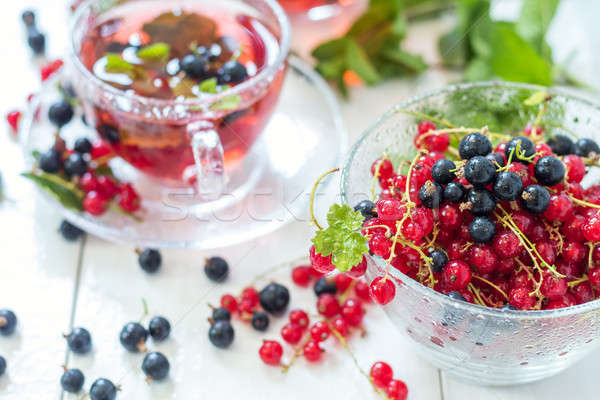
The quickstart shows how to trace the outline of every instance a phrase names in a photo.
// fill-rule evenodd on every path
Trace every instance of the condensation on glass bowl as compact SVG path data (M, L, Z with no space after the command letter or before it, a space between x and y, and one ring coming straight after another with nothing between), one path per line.
M571 365L600 345L600 300L559 310L537 311L503 311L455 301L420 284L391 267L391 277L396 286L396 297L384 309L396 327L416 342L415 350L452 376L479 385L511 385L539 380L557 373ZM418 119L399 110L419 112L437 110L440 116L450 113L455 101L467 102L472 109L452 123L459 126L474 116L488 112L493 108L497 116L505 121L509 132L538 109L520 112L512 118L503 107L514 106L514 97L525 98L542 88L532 86L493 82L450 86L439 91L425 94L392 108L367 131L353 147L342 173L342 200L350 206L370 196L371 181L370 164L385 152L393 158L413 158L415 150L412 143ZM578 136L600 139L600 107L588 101L550 89L553 95L554 117L560 117L563 127L545 126L553 133L576 132ZM368 256L368 280L385 274L385 263L381 258ZM596 174L584 180L584 185L598 178ZM468 101L480 97L481 102Z
M132 182L143 198L143 222L137 222L125 215L110 211L99 218L65 209L51 196L42 191L49 203L68 220L92 234L111 241L132 243L137 246L195 248L207 249L227 246L250 240L273 231L294 220L308 221L308 202L312 185L318 176L324 171L340 165L347 138L336 99L327 84L306 63L295 57L289 57L289 68L278 104L262 136L242 163L227 171L230 186L237 188L215 201L202 203L188 188L166 188L140 173L121 159L111 160L111 166L118 177ZM32 103L32 110L39 108L37 120L31 111L26 114L22 125L21 138L23 151L29 166L33 163L32 150L45 151L52 146L54 130L46 118L48 106L60 98L55 81L48 83ZM76 138L83 136L95 137L95 132L81 122L79 114L60 133L71 146Z

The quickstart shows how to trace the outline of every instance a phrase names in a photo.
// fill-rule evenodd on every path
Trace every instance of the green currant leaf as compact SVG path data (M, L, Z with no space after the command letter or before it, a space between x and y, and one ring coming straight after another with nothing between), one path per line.
M138 50L136 54L139 58L146 60L164 60L169 58L170 52L170 47L167 43L159 42L144 47Z
M83 193L79 190L75 188L73 184L67 181L58 175L45 173L44 172L36 173L30 172L32 173L21 173L22 176L30 180L49 193L53 196L66 208L78 211L83 209L82 203L83 197Z

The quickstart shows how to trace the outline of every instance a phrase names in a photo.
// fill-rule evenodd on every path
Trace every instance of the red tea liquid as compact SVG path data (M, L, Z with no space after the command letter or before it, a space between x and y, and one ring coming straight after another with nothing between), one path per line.
M257 19L226 7L220 2L183 1L179 2L138 1L123 4L102 15L81 42L80 59L87 69L104 82L121 90L146 97L176 102L186 99L202 99L246 81L274 62L279 52L278 40L272 32ZM210 122L219 135L224 150L225 168L229 169L244 157L263 129L275 107L284 76L284 68L280 69L265 93L261 93L250 105L238 105L234 102L213 112L193 111L184 118L163 117L160 111L152 113L138 113L123 111L125 107L94 103L93 110L94 123L101 137L109 143L116 153L139 170L169 183L181 183L186 179L194 162L187 125L198 120ZM201 59L205 66L199 70L196 58Z
M280 5L289 13L301 13L306 12L311 9L322 6L337 5L345 6L354 2L356 0L279 0Z

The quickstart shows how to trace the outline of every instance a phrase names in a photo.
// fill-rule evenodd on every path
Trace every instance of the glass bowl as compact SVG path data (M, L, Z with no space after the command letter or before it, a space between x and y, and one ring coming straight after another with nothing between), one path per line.
M415 350L451 376L480 385L512 385L538 380L558 373L586 355L600 344L600 300L557 310L525 311L504 311L452 300L391 268L390 274L396 287L396 297L384 309L395 325L416 343ZM459 126L489 126L490 130L514 133L522 130L526 123L534 119L539 107L525 107L522 102L537 91L546 90L553 96L546 115L550 121L561 121L543 126L551 132L575 132L582 137L600 138L600 107L588 101L550 89L527 85L493 82L455 85L416 97L392 108L371 127L353 147L343 170L341 188L343 202L352 206L370 196L371 181L370 164L385 152L393 159L413 158L416 149L412 145L419 112L444 118ZM368 280L385 274L386 265L382 258L368 256ZM584 187L596 178L591 172L583 182ZM410 115L400 110L417 114Z

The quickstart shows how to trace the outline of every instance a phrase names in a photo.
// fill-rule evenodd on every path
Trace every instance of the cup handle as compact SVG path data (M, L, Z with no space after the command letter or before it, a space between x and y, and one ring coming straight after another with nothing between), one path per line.
M193 123L189 124L187 128L196 168L196 187L199 194L203 199L212 200L219 198L223 192L225 184L223 149L219 136L213 125L206 121L198 121Z

